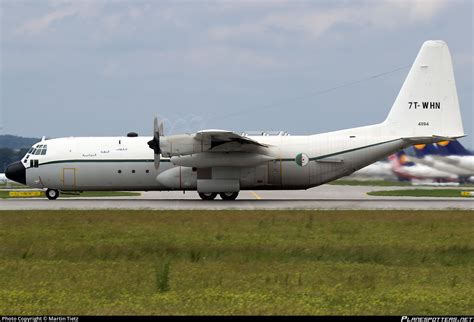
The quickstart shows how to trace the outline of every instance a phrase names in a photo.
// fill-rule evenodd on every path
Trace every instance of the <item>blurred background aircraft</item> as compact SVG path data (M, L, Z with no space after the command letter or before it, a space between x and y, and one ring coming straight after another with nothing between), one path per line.
M474 183L474 154L468 150L458 141L445 141L435 144L423 145L417 145L404 150L390 156L385 160L377 162L358 171L347 178L358 180L372 180L407 181L413 184L444 185L459 185L459 183Z

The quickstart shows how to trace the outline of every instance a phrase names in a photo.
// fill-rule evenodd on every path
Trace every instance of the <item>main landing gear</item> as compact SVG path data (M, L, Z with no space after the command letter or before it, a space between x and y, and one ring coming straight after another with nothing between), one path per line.
M240 192L227 192L223 193L220 193L220 196L222 200L235 200L237 197L239 193Z
M214 200L216 198L217 194L218 193L199 193L199 197L200 196L202 200Z
M50 200L54 200L58 198L59 196L59 191L55 189L47 189L45 193L47 198Z
M220 196L222 200L235 200L237 197L239 193L240 192L226 192L222 193L219 193ZM218 193L199 193L199 197L200 196L202 200L213 200L216 198L217 194Z

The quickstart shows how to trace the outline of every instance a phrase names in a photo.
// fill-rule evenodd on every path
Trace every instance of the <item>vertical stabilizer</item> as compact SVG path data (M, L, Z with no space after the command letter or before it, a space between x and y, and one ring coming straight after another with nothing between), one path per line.
M451 138L464 136L463 129L450 52L445 41L431 40L423 44L395 101L386 120L382 123L387 126L387 131L391 134L406 138L411 137L425 137L438 136Z

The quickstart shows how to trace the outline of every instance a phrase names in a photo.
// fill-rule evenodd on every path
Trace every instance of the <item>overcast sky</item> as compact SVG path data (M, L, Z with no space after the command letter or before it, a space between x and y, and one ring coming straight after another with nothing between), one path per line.
M156 114L165 120L165 133L189 132L206 128L220 128L238 131L251 130L284 130L294 134L311 134L376 123L384 120L422 43L429 39L441 39L447 42L451 50L465 131L470 136L462 140L469 148L474 148L473 81L473 1L386 0L374 1L190 1L78 1L13 1L1 0L1 133L40 137L122 135L133 130L142 135L151 135L153 118Z

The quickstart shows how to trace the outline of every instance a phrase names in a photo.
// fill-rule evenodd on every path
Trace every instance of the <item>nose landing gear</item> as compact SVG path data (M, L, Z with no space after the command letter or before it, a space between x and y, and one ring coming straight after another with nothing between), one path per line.
M47 189L45 193L46 197L50 200L54 200L58 198L59 196L59 191L55 189Z

